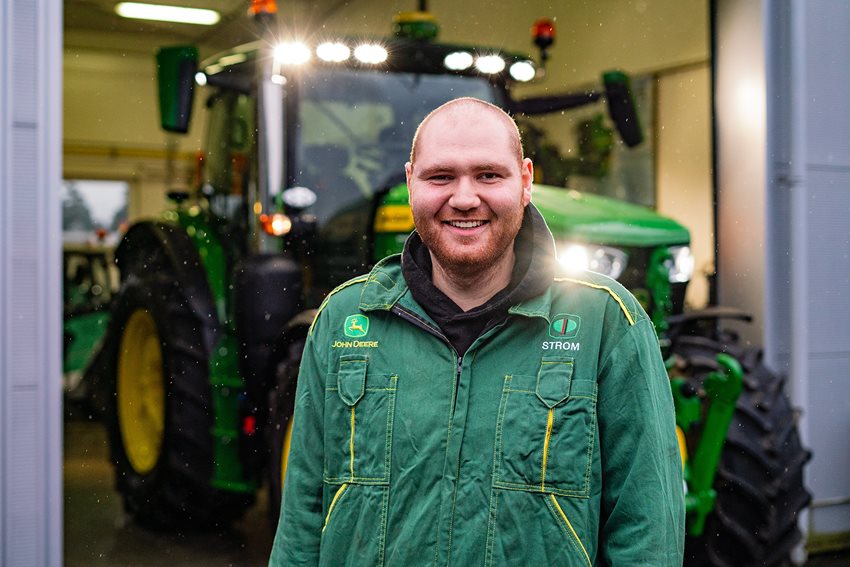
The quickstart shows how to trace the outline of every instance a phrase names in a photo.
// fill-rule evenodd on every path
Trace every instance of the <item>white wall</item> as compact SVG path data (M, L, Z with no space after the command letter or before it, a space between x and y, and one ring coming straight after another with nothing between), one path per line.
M767 263L771 282L767 288L768 326L771 360L791 376L791 391L796 402L804 407L799 426L814 456L807 470L807 482L814 496L807 523L813 545L850 544L850 436L850 322L846 315L850 310L850 120L847 110L847 93L850 89L850 73L845 62L850 49L850 5L840 0L826 0L804 3L785 0L769 3L766 14L769 61L768 89L769 115L773 121L769 149L767 188L771 241Z
M720 304L740 308L755 315L755 324L737 326L745 343L763 345L765 262L765 178L766 156L765 59L762 17L763 5L760 0L718 0L716 64L717 159L718 163L717 180L718 299Z
M688 288L686 302L691 307L704 307L708 301L708 282L705 273L713 273L715 267L714 248L713 193L711 173L712 161L710 81L710 67L705 63L662 74L658 77L656 126L657 160L657 207L658 211L679 221L691 230L691 246L695 259L695 274Z
M204 89L197 89L195 114L190 131L186 136L167 133L160 129L156 79L155 53L160 45L174 45L174 38L154 37L127 41L106 32L70 32L65 39L63 63L64 81L63 118L64 178L119 179L130 183L129 211L132 217L158 215L167 205L164 192L173 189L186 189L193 173L195 152L199 149L205 124L203 118Z
M0 207L0 565L27 567L56 566L62 565L62 506L61 317L60 234L61 102L61 4L55 0L0 0Z

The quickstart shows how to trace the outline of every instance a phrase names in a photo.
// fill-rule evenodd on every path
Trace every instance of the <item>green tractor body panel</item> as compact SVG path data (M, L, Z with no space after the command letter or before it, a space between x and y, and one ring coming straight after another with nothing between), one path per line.
M74 338L69 343L65 351L63 361L63 373L82 372L88 365L92 355L101 339L108 325L110 314L108 310L103 310L70 317L64 321L64 334Z
M647 208L601 196L545 185L534 185L532 200L547 222L556 239L568 239L574 241L615 246L649 247L680 244L687 244L690 240L689 231L680 224Z
M690 232L675 220L663 216L648 208L605 197L547 185L534 184L532 194L532 201L541 213L557 241L579 242L611 246L652 247L687 244L690 240ZM380 232L375 239L375 260L400 251L409 229L399 208L409 206L409 198L406 183L393 186L380 203L398 216L396 227L406 230ZM669 295L669 289L663 290Z

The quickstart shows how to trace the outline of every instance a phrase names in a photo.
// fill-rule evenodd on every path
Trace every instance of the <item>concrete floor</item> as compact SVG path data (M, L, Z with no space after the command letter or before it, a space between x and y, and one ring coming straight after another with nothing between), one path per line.
M101 423L76 419L66 420L64 451L64 550L66 567L110 566L179 567L194 567L266 566L273 538L273 532L267 519L265 494L260 494L257 504L227 532L207 534L166 534L152 533L135 526L124 514L119 495L114 489L113 470L107 459L108 451L105 433ZM806 563L806 567L850 567L850 551L813 557Z
M73 420L65 423L64 464L64 554L66 567L106 566L195 567L266 566L274 535L267 519L265 492L261 494L256 505L227 532L207 534L163 534L149 532L133 524L124 513L120 497L114 488L114 474L108 459L108 449L105 432L100 423Z

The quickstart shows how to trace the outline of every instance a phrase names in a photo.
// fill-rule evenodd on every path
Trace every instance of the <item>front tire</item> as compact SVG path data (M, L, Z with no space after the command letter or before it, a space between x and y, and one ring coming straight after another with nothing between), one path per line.
M686 543L685 566L738 567L758 566L763 567L792 565L791 553L802 537L798 525L798 513L808 505L811 498L803 483L803 469L811 454L802 446L797 428L795 412L784 390L784 380L763 364L760 350L733 349L731 353L741 361L745 372L743 390L738 400L723 449L713 487L717 494L715 508L707 518L703 535L697 538L689 537ZM691 342L683 338L677 352L686 362L692 384L699 389L705 375L713 369L711 362L716 354L725 350L720 344L703 338L698 338Z

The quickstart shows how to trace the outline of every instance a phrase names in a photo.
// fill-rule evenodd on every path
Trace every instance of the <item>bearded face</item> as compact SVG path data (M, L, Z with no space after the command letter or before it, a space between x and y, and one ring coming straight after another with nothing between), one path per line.
M444 271L463 277L470 277L495 265L507 258L512 261L512 245L521 225L524 208L530 200L531 182L531 165L529 160L520 160L510 138L511 132L500 119L494 119L491 112L474 110L466 113L448 113L431 118L418 140L415 165L408 164L407 169L411 203L416 228L435 260Z

